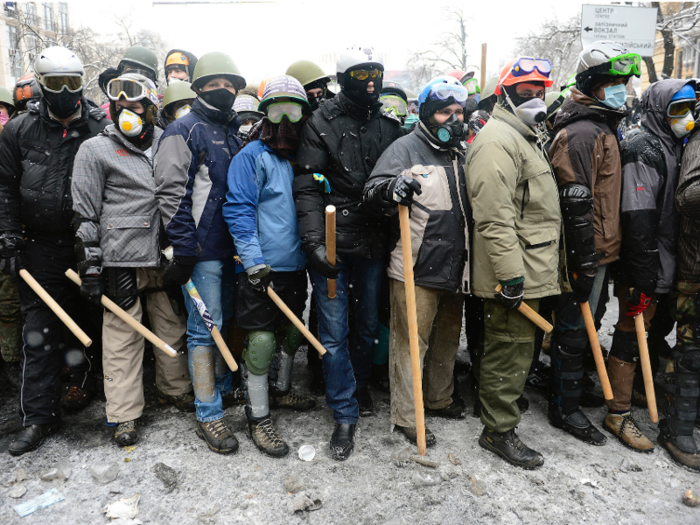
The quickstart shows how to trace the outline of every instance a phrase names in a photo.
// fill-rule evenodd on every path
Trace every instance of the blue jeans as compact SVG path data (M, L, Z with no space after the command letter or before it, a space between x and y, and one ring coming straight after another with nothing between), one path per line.
M232 375L226 366L210 332L184 286L183 288L188 316L187 325L188 347L188 363L191 377L195 377L192 352L197 346L214 347L214 362L215 396L213 402L204 402L197 398L197 392L195 388L195 401L197 420L203 422L214 421L223 418L222 396L232 392ZM226 327L234 312L235 290L235 264L232 258L230 261L217 260L198 262L191 276L192 280L217 327L221 332Z
M585 330L585 323L580 308L579 303L575 301L572 293L565 293L560 296L557 312L556 310L556 326L558 331ZM598 308L598 304L604 288L608 286L608 274L607 272L608 264L599 266L588 301L592 315L595 315Z
M373 351L378 329L378 312L381 276L384 270L384 262L355 257L345 257L336 284L336 298L328 299L327 279L313 270L309 270L317 306L320 341L327 351L323 358L324 372L326 383L326 398L328 406L333 409L335 422L355 424L359 416L359 409L354 395L356 388L365 387L371 374ZM352 288L354 319L353 349L350 353L348 340L350 332L348 322L348 287Z

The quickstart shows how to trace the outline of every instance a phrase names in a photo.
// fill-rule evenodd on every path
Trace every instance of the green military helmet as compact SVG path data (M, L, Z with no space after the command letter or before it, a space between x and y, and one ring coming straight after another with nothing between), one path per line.
M558 112L566 97L562 96L561 92L557 91L551 91L546 93L544 101L547 108L547 117L548 119L554 116Z
M14 103L13 96L11 91L4 87L0 87L0 103L7 107L10 117L16 111L16 107Z
M245 88L246 82L240 73L237 67L229 55L221 52L211 52L202 56L197 62L194 72L192 84L194 89L198 91L210 80L217 77L223 77L229 79L232 83L237 91Z
M492 77L487 80L481 93L481 99L488 98L495 95L495 91L498 81L498 77Z
M177 81L171 83L166 90L161 103L164 111L168 112L167 107L174 103L184 100L195 99L197 96L195 92L191 89L191 84L183 81Z
M155 52L142 46L135 45L126 50L119 65L121 65L125 62L135 64L153 72L153 80L156 81L158 76L158 60Z
M312 62L307 60L299 60L288 67L288 68L285 74L298 80L304 87L317 81L322 80L328 83L331 79L319 66Z

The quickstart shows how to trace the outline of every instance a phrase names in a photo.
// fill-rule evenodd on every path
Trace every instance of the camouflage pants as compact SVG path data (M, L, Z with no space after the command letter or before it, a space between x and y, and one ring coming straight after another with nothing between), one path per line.
M0 354L3 360L9 363L19 362L22 342L21 336L22 328L19 295L16 284L13 278L4 274L0 273Z
M680 281L676 283L676 288L672 293L669 301L673 318L677 323L677 344L681 345L685 343L689 343L700 344L700 337L697 337L700 326L698 326L700 307L700 283L695 283L687 281Z

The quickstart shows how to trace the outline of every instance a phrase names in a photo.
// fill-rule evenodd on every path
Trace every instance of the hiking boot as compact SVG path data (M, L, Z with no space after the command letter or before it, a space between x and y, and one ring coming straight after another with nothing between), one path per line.
M236 388L229 394L222 396L222 405L224 409L234 406L242 406L246 404L246 399L244 387L240 386Z
M373 412L373 402L368 387L356 388L355 397L359 406L359 415L363 417L371 416Z
M135 444L138 440L138 434L136 430L136 420L132 420L118 423L113 439L118 446L130 446Z
M696 471L700 471L700 453L698 453L697 446L692 436L676 436L670 430L667 419L663 419L659 424L660 433L656 441L668 451L674 461L680 465Z
M224 425L223 418L218 420L209 422L203 422L197 421L196 432L199 437L205 441L210 449L216 453L225 454L233 453L237 450L239 445L238 441L230 429Z
M525 386L537 391L538 392L543 395L547 395L550 390L551 374L551 367L548 366L540 362L536 362L530 369L528 376L526 380Z
M550 403L548 413L550 423L555 427L564 430L576 438L586 443L598 446L604 445L607 441L606 437L595 427L580 409L569 415L564 415L560 407Z
M249 419L247 426L247 434L259 450L268 455L274 457L282 457L288 454L289 448L280 435L274 425L269 415L258 419Z
M291 409L297 411L307 411L313 409L315 406L315 400L311 398L298 394L290 390L286 392L279 391L275 388L270 388L270 404L271 408L276 408Z
M646 395L635 388L634 388L632 392L631 402L633 406L644 408L648 408L647 399Z
M543 456L539 453L527 447L519 438L515 433L515 428L505 432L497 432L489 430L485 427L479 439L480 446L500 456L513 465L530 470L540 467L544 462Z
M40 446L46 438L57 431L61 427L58 422L53 424L43 424L31 425L23 428L23 429L12 443L8 447L9 453L14 456L18 456L30 451L34 450Z
M522 413L526 412L529 408L529 400L522 395L516 400L516 405L517 405L521 413Z
M403 433L404 435L412 444L417 445L417 428L413 427L406 427L398 425L395 425L395 429L396 429ZM426 447L430 447L436 445L436 439L434 434L425 426L425 431Z
M450 419L465 419L464 408L455 402L450 403L452 404L440 409L426 409L426 412L428 415Z
M330 448L333 459L340 461L346 460L352 453L354 446L354 436L356 425L354 424L337 424L330 440Z
M621 443L631 449L640 452L649 453L653 452L654 445L647 437L643 435L629 411L623 414L616 414L608 413L604 420L604 429L618 437Z
M182 394L176 396L168 395L158 391L160 404L172 404L179 410L182 412L191 413L196 411L195 404L195 398L192 392Z
M61 406L66 412L70 413L80 411L88 406L94 396L94 392L83 389L77 386L71 386L68 392L61 398Z

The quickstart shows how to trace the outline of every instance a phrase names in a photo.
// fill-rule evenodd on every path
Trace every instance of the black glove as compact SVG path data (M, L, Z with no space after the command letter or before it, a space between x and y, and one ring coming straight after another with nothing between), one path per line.
M0 270L7 275L18 278L19 270L26 267L25 262L23 257L24 241L23 237L18 233L7 233L0 236Z
M399 175L388 184L387 191L387 200L395 202L404 206L408 206L412 205L414 193L420 195L422 194L421 184L416 180L404 175Z
M524 282L513 285L502 286L500 292L494 295L495 299L508 309L517 309L522 303L524 295Z
M595 274L589 275L583 272L569 272L569 280L574 298L579 304L588 302L592 290L595 277Z
M252 289L258 292L262 293L266 293L268 287L273 277L273 273L270 266L267 265L263 268L262 268L254 273L248 275L248 281Z
M105 294L106 288L105 281L101 273L95 273L88 275L81 276L81 281L80 292L83 297L91 303L98 306L101 306L101 297ZM89 272L94 269L91 268L87 270Z
M173 286L171 285L181 286L185 285L189 280L196 264L197 260L196 256L176 256L167 264L163 277L163 283L164 287Z
M312 268L319 274L328 279L337 279L340 272L340 260L336 255L336 266L332 265L328 262L327 257L326 247L322 245L319 245L308 253L309 262Z

